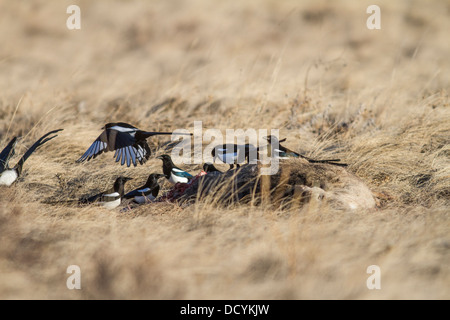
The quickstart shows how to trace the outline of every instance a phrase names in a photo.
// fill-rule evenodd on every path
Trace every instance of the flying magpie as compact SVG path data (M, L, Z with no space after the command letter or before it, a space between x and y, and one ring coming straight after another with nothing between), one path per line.
M153 173L149 175L146 183L142 186L136 189L125 194L123 198L128 199L134 198L134 202L141 204L149 202L155 200L159 192L160 188L158 183L158 179L165 176L162 174L157 174Z
M222 144L224 145L219 145L214 148L211 153L215 161L217 157L223 162L230 165L230 170L234 168L235 163L239 169L241 163L245 160L245 161L250 162L257 160L259 148L257 148L251 144L240 145L234 144ZM256 158L254 157L256 154Z
M212 163L207 162L205 163L204 163L203 167L203 171L207 172L205 173L214 172L222 172L216 168Z
M193 178L193 176L187 172L182 170L174 165L174 164L170 156L166 154L159 156L156 158L159 159L163 161L163 171L164 175L172 184L181 183L186 183Z
M340 159L315 160L295 152L287 148L280 145L280 142L286 141L286 138L280 140L275 136L271 135L264 138L268 141L271 147L270 151L270 155L276 157L280 159L287 159L292 157L297 158L302 158L306 159L309 163L326 163L344 167L348 164L340 163L335 163L341 161ZM278 148L277 148L272 144L278 145Z
M83 198L78 201L82 204L97 204L102 206L108 209L113 209L119 206L121 202L121 199L124 195L124 186L127 181L132 180L132 178L120 176L116 179L112 188L106 191L97 194L88 198Z
M135 167L138 161L141 165L146 162L151 154L151 151L146 140L148 137L156 135L170 135L174 134L181 135L192 135L192 134L165 132L153 132L143 131L129 124L120 122L118 123L108 123L103 127L104 131L100 135L77 161L80 162L88 161L95 158L102 153L110 151L115 151L116 162L121 161L121 165L127 164L129 168L132 162Z
M56 135L49 137L51 135L58 132L64 129L59 129L47 133L38 140L29 148L16 165L12 168L9 167L9 161L11 157L15 154L15 147L19 138L14 137L0 154L0 185L10 186L18 179L22 172L23 166L25 162L30 156L34 151L47 142L58 136Z

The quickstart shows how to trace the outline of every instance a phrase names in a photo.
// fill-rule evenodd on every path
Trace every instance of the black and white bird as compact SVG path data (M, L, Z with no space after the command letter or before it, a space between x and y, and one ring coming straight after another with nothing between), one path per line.
M0 154L0 185L10 186L19 178L22 172L24 163L30 156L34 151L47 142L51 140L58 135L50 136L50 135L54 134L63 130L64 129L59 129L47 133L34 143L25 153L16 165L12 168L9 167L9 160L14 156L15 152L15 148L18 141L18 137L14 137Z
M118 123L108 123L103 127L104 131L100 135L77 161L80 162L88 161L95 158L102 153L110 151L115 151L116 162L121 162L121 165L127 164L129 168L132 162L135 167L138 162L142 165L147 161L151 154L150 148L146 140L149 137L156 135L170 135L174 134L179 135L193 135L189 133L163 132L155 132L143 131L129 124L120 122Z
M166 177L162 174L157 174L153 173L149 175L146 183L142 186L134 190L129 192L122 197L125 199L129 199L133 198L135 203L141 204L150 202L155 200L158 195L160 188L158 181L159 178Z
M257 161L259 149L251 144L237 145L239 144L222 144L224 145L219 145L214 148L211 153L215 162L218 157L222 162L230 165L230 170L234 168L234 163L239 168L241 163L247 162L250 163Z
M132 180L132 178L120 176L115 181L113 187L106 191L97 194L88 198L83 198L78 201L82 204L96 204L102 206L107 209L113 209L117 207L121 204L121 199L124 195L124 186L127 181Z
M216 172L222 172L216 168L212 163L208 162L207 162L205 163L204 163L203 167L203 171L207 172L205 173Z
M175 166L170 156L166 154L159 156L156 158L159 159L163 161L163 170L164 176L168 179L170 183L174 184L179 183L188 183L193 177L192 175L185 171Z
M286 141L286 138L279 140L276 136L272 135L264 138L266 139L270 145L270 156L275 157L280 159L297 158L302 158L306 160L311 163L326 163L344 167L348 164L340 163L335 163L341 161L340 159L334 159L316 160L305 156L291 150L285 147L280 145L280 142Z

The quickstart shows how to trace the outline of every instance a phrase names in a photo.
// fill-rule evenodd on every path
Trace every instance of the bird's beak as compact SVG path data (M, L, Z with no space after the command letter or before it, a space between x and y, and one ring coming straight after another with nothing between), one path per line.
M159 179L165 177L165 175L161 174L157 174L156 178Z
M162 160L163 159L162 156L159 156L155 158L158 159Z
M130 177L124 177L124 181L129 181L134 179Z

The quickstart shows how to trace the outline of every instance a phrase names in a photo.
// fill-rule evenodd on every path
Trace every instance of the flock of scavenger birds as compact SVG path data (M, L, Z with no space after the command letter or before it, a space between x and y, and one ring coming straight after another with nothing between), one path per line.
M155 132L144 131L126 123L108 123L103 127L104 131L100 135L76 162L82 162L94 159L102 153L114 151L114 159L122 165L130 166L139 164L143 165L150 157L151 151L146 139L156 135L193 135L189 133ZM162 160L162 168L163 174L154 173L150 174L146 183L142 186L125 194L125 183L133 178L120 176L115 181L111 189L89 197L80 199L79 203L86 204L95 203L112 210L121 204L122 199L132 199L136 203L141 204L154 201L158 195L160 188L158 180L164 177L173 185L190 183L188 182L195 177L176 166L169 155L165 154L156 158ZM25 153L14 167L9 167L9 161L14 155L18 138L14 137L3 150L0 154L0 186L11 186L20 177L25 162L35 150L56 137L61 128L47 133L35 142ZM243 158L249 163L252 159L248 158L255 147L250 144L243 145L229 144L224 144L215 147L211 152L214 159L219 158L222 162L230 165L230 170L234 169L235 163L239 168L240 152L244 152ZM270 149L270 155L281 159L292 158L302 158L312 163L326 163L341 166L346 166L346 164L340 163L340 159L316 160L301 155L278 144L287 139L279 140L274 135L265 138L271 146L277 146ZM205 163L202 169L206 172L220 171L211 163Z

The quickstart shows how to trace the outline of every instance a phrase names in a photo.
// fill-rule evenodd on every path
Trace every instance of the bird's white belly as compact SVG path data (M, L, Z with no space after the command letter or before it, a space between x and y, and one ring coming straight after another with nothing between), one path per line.
M121 202L121 201L120 197L119 199L113 201L103 202L100 203L104 208L109 209L113 209L119 206Z
M186 183L188 182L188 178L184 177L181 177L174 175L172 172L169 179L169 182L173 184L180 183Z
M156 198L151 194L147 196L136 196L134 197L134 201L138 203L138 204L142 204L147 203L154 200Z
M14 170L7 170L0 174L0 185L4 185L9 186L13 183L15 182L18 177L18 175L16 171Z

